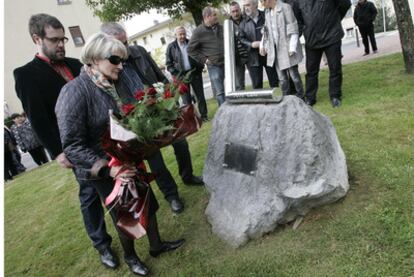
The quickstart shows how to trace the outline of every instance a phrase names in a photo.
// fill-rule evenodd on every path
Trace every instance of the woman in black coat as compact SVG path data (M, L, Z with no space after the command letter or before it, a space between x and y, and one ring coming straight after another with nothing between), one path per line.
M98 33L92 36L82 49L81 60L85 64L84 69L78 77L63 87L56 105L56 112L63 149L67 157L74 166L75 177L79 180L90 182L96 189L103 200L110 194L114 186L114 179L121 167L117 166L108 167L108 156L102 148L100 139L107 129L109 122L108 110L119 113L120 109L117 102L118 96L113 81L117 80L122 67L123 60L127 58L127 51L124 45L117 40L102 33ZM164 252L176 249L183 244L184 240L180 240L172 242L168 242L160 240L155 212L158 208L158 204L150 188L149 195L149 220L147 231L150 247L150 255L155 257ZM148 275L148 269L140 260L135 252L134 241L130 239L117 228L118 233L124 252L124 259L133 273L139 275ZM120 177L124 180L134 177L137 169L131 166L125 170L125 165ZM114 223L116 220L116 210L112 208L110 212Z

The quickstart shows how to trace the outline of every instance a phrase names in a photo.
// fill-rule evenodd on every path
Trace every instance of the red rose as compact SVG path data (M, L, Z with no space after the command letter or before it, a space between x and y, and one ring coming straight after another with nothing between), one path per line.
M125 115L128 115L129 114L134 110L135 106L133 104L129 103L130 104L125 104L122 106L122 110Z
M139 91L137 91L134 96L135 99L139 101L143 100L144 96L145 96L145 92L141 90Z
M168 90L164 92L163 97L165 99L171 98L172 96L171 91Z
M153 96L154 94L155 96L157 92L155 88L154 87L150 87L148 90L147 94Z
M188 86L184 83L180 83L178 87L180 94L184 94L188 92L189 90Z

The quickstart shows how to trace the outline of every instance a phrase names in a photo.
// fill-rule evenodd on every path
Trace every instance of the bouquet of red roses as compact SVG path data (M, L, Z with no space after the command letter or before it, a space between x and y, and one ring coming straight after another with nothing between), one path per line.
M131 161L127 156L136 156L132 159L140 158L142 160L152 155L157 150L189 135L196 132L201 126L201 120L193 105L187 105L180 108L178 102L180 96L185 93L189 93L189 89L186 83L189 79L185 77L183 81L176 79L171 83L166 84L162 83L156 83L151 87L135 92L136 103L126 104L122 107L124 115L122 118L115 118L112 114L110 124L111 138L117 142L117 149L106 149L113 156L119 156L120 160Z
M135 93L136 103L128 104L122 106L124 116L118 118L110 112L110 130L102 137L102 145L104 149L112 158L110 165L119 166L132 164L139 168L136 177L126 182L116 176L114 189L104 203L108 206L117 209L118 216L117 225L124 233L132 239L136 239L144 235L147 223L148 199L149 183L153 178L146 173L143 160L149 157L161 148L196 132L201 126L201 121L192 104L180 108L178 102L180 94L189 93L189 89L186 83L187 79L183 81L175 79L171 84L158 83Z

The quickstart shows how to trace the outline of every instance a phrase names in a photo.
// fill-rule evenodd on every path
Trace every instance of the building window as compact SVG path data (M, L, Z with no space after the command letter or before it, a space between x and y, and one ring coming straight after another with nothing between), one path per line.
M161 37L160 39L162 44L163 45L167 44L166 43L165 37Z
M137 45L137 41L135 40L134 39L133 43L136 47Z
M57 0L57 4L60 5L65 5L70 4L73 2L70 0Z
M84 45L85 44L85 40L84 39L81 31L79 26L71 26L73 27L69 27L69 30L73 40L76 47L80 47Z
M147 45L147 37L143 37L143 41L144 45Z

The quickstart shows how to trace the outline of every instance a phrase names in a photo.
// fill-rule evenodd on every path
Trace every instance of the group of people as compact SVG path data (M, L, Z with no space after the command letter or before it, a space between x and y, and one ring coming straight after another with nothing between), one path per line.
M236 90L245 90L245 67L248 71L252 82L253 89L263 89L263 70L265 70L268 78L270 87L280 86L284 95L294 94L312 106L316 103L316 96L318 88L318 77L322 55L326 55L330 74L329 79L329 93L333 107L341 106L342 88L341 40L344 35L341 22L351 5L349 0L330 1L302 0L261 0L261 4L265 7L264 12L258 9L258 0L243 0L243 14L240 5L236 2L230 2L230 18L234 24L236 70L235 75ZM225 101L224 92L224 61L223 28L218 22L218 10L207 6L203 11L203 23L196 28L189 40L187 49L188 55L198 63L207 67L212 87L219 105ZM298 70L298 65L303 59L302 48L299 38L303 34L305 41L306 63L306 88L305 90Z
M72 169L79 185L80 208L87 233L98 252L102 264L110 268L116 268L120 261L110 247L112 239L106 230L103 208L101 202L111 192L113 185L113 178L133 178L137 169L126 165L121 168L116 166L108 167L108 158L99 142L109 122L108 109L120 113L120 103L128 103L134 99L134 92L155 83L168 81L146 50L140 46L128 46L126 31L118 23L104 23L100 31L90 37L82 49L81 60L65 56L65 44L68 40L63 26L57 18L47 14L36 14L29 19L29 29L30 35L37 48L37 52L33 60L25 65L14 70L15 89L35 133L41 143L62 167ZM176 182L166 166L160 150L148 159L149 168L155 175L157 184L169 204L173 213L183 212L184 205L179 196ZM161 240L155 214L159 204L150 190L149 221L147 231L150 247L149 255L156 257L164 252L174 250L183 244L185 240L167 241ZM204 186L202 178L194 175L188 143L183 139L172 144L177 161L179 174L184 184ZM143 275L148 274L148 269L135 252L133 241L117 229L124 252L125 261L134 274ZM116 220L116 210L110 211L114 223ZM122 168L122 175L116 174Z
M48 162L48 158L44 149L37 138L36 134L33 131L30 123L27 119L25 114L13 113L10 118L14 124L9 124L10 128L6 126L4 128L4 173L5 171L4 177L5 181L12 180L14 176L26 170L25 166L22 164L20 151L29 153L36 164L40 165Z
M83 47L80 60L65 56L65 44L68 40L63 26L57 18L47 14L35 14L29 20L30 37L38 49L33 61L14 70L16 92L40 143L63 168L71 168L79 185L80 208L87 233L97 251L103 265L113 269L119 265L119 260L111 248L112 237L107 233L101 201L109 195L113 187L114 178L131 179L136 173L136 168L128 165L108 167L108 157L99 142L109 123L108 109L121 114L120 105L134 101L134 92L158 82L168 83L168 80L145 49L137 45L128 45L127 34L122 26L114 22L104 23L99 32L91 36ZM296 0L289 4L276 0L262 0L266 12L258 10L258 0L244 0L245 15L241 14L240 6L235 2L231 3L231 18L235 24L237 74L236 79L237 89L244 90L244 73L246 65L255 88L263 88L263 67L267 73L270 87L281 86L283 93L288 94L294 89L296 95L311 105L316 103L319 66L323 52L327 56L330 73L329 90L333 107L340 106L342 77L341 64L341 40L343 32L340 22L351 5L349 0L332 1ZM191 72L191 83L202 119L208 120L202 81L202 70L206 65L218 105L224 104L224 67L223 28L218 22L218 10L207 6L203 11L203 23L194 30L191 38L187 39L185 27L175 28L176 40L169 45L166 54L166 68L174 77ZM166 166L160 150L147 160L151 171L155 175L157 184L174 213L181 213L185 207L179 196L177 184ZM185 240L163 241L158 230L156 214L158 202L150 189L149 222L147 231L151 256L156 257L164 252L174 250L183 244ZM184 184L204 186L202 178L194 175L188 142L183 138L172 145L178 166L179 174ZM125 261L135 275L148 275L148 269L135 252L133 241L117 229L124 253ZM306 93L298 71L298 64L302 58L302 50L298 37L303 34L305 38L306 62ZM191 95L183 95L183 103L192 103ZM110 213L114 222L116 221L116 210L112 209Z

